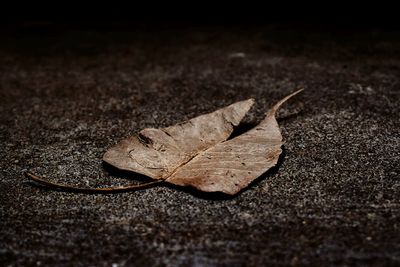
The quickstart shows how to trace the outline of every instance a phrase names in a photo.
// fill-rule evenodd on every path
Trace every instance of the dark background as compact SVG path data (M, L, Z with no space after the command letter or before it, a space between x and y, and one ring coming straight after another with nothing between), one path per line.
M0 10L0 194L0 266L7 266L143 266L342 266L398 266L400 262L399 232L400 206L399 162L400 39L397 9L382 2L371 4L346 3L296 4L288 2L245 3L213 2L130 4L58 4L6 4ZM306 90L285 104L277 116L286 143L278 165L235 197L201 193L185 188L161 186L140 191L109 195L74 194L44 189L29 182L22 174L26 169L46 176L51 180L73 185L97 187L126 184L144 180L134 174L121 173L102 164L101 158L106 149L121 139L146 127L164 127L253 96L258 102L238 131L244 131L261 119L266 109L284 96L300 87Z
M391 29L398 28L399 23L396 5L390 1L369 2L361 1L331 1L317 2L309 1L300 3L296 1L243 1L239 2L231 1L171 1L165 2L159 1L134 1L126 3L117 1L102 3L96 1L95 3L87 2L60 1L56 3L42 3L38 1L34 3L27 3L15 1L2 4L0 20L3 24L32 20L51 20L81 26L86 23L95 26L118 22L122 22L127 26L135 27L139 25L169 26L174 25L182 27L186 25L212 26L217 25L262 25L274 23L296 25L308 25L318 27L328 27L348 30L353 28L364 29L380 28Z

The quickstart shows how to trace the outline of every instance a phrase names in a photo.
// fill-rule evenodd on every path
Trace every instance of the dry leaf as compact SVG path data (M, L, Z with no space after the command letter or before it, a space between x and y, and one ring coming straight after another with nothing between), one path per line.
M191 186L205 192L223 192L231 195L235 194L276 164L281 153L282 137L278 124L275 118L275 113L284 102L301 91L300 90L286 97L273 106L266 114L265 118L254 128L232 139L227 140L233 131L234 127L238 125L254 103L253 99L242 101L208 114L199 116L184 123L161 129L148 128L141 131L137 135L126 138L110 149L103 156L104 161L120 169L136 172L151 177L154 181L145 184L106 188L82 188L50 182L30 172L24 173L31 179L43 185L72 191L85 192L115 192L143 188L156 183L165 182L181 186Z
M281 153L282 137L275 116L277 109L288 99L301 91L297 91L278 102L272 109L267 112L265 117L256 127L241 135L230 140L226 141L233 130L233 126L237 126L253 104L253 100L242 101L211 113L194 118L185 123L161 129L143 129L138 136L129 137L108 150L102 160L120 169L132 171L146 175L154 179L162 179L169 183L184 186L191 186L206 192L223 192L229 194L235 194L251 182L276 164Z

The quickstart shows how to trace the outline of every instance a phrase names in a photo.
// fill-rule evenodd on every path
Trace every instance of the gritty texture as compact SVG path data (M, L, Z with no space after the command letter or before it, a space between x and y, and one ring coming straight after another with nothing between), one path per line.
M245 29L208 28L116 31L67 29L53 25L40 24L13 29L3 29L0 44L0 266L198 266L400 266L400 184L399 179L400 119L400 39L398 33L367 31L357 33L301 29L291 30L277 26ZM97 187L142 182L147 178L116 171L101 162L102 154L118 141L146 127L165 127L237 101L253 97L259 101L245 121L249 127L261 118L266 108L300 86L306 90L281 107L277 116L285 142L278 166L258 179L246 190L234 197L198 193L194 191L166 185L135 192L109 195L74 194L43 189L29 183L22 173L28 169L59 182L75 185Z

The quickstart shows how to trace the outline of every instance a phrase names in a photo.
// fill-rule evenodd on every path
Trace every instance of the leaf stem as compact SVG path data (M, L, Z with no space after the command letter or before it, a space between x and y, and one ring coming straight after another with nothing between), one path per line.
M296 95L304 90L302 87L301 89L300 89L285 97L274 105L267 113L270 114L275 114L278 109L279 109L282 104L292 97Z
M158 180L145 183L137 185L133 185L119 186L104 188L89 188L79 187L67 185L51 182L39 176L27 171L24 173L26 177L30 178L30 179L39 184L52 188L81 193L110 193L123 192L142 189L149 187L155 184L158 184L164 182L164 180Z

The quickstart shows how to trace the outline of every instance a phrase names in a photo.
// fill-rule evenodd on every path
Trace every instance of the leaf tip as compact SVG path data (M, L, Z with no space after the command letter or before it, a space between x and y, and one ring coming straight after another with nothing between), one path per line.
M304 91L304 88L302 88L288 95L276 103L267 113L270 114L275 114L278 109L279 109L281 105L287 101L289 99L303 91Z

